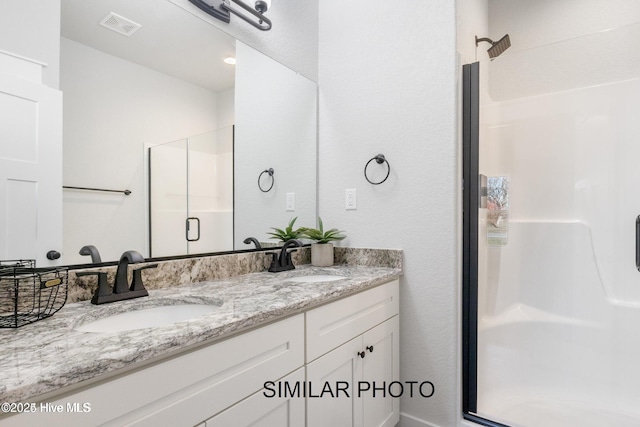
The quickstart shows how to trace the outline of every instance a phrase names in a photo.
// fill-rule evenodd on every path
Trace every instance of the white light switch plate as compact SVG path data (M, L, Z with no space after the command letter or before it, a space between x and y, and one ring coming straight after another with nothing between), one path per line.
M286 193L286 211L295 211L295 193Z
M356 210L357 208L356 191L355 187L354 189L345 189L345 209L348 210Z

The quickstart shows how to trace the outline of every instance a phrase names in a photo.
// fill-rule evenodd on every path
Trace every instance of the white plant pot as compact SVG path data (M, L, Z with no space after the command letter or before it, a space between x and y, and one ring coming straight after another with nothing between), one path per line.
M334 263L334 248L332 243L325 243L323 244L315 243L311 245L311 262L313 266L318 266L323 267L332 266Z

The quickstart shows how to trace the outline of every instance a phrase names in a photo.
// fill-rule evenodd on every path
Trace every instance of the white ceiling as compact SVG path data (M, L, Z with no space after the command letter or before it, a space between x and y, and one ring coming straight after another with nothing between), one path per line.
M161 72L216 92L233 87L235 73L234 66L226 64L221 60L228 56L235 56L235 40L231 37L199 18L166 0L62 0L61 36L132 62ZM103 27L98 24L111 12L142 25L140 29L128 37Z

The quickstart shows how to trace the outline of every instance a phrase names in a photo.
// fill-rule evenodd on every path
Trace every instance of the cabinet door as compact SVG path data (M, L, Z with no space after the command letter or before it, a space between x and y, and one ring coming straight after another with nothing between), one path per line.
M50 250L62 251L62 93L41 84L3 74L0 70L0 116L2 120L0 127L0 208L0 259L36 259L38 266L54 265L59 262L46 259L46 253Z
M230 426L239 427L295 427L304 426L305 418L305 403L302 395L298 396L284 395L280 397L276 395L272 397L266 397L262 390L206 421L205 427L226 427ZM301 368L291 374L281 379L278 383L298 384L302 385L305 379L304 368Z
M393 427L399 420L399 399L392 397L402 394L401 384L391 384L399 379L399 353L398 344L399 326L398 315L394 317L363 334L363 345L365 356L362 361L363 365L363 384L370 385L370 388L362 393L364 426L371 427Z
M307 427L349 427L362 426L362 402L357 396L358 381L362 378L362 360L358 353L362 351L362 337L357 337L307 365L307 385L310 389L307 394ZM322 393L325 386L330 387L334 392L333 396L329 393ZM348 394L337 390L340 388L348 390Z
M399 281L395 280L387 283L306 312L307 362L311 361L354 338L395 315L399 313Z

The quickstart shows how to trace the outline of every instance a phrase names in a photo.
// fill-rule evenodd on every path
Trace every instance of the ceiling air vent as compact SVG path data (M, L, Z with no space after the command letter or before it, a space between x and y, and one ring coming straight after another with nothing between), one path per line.
M111 12L102 20L99 24L104 27L112 30L118 33L126 36L130 36L141 27L141 25L121 16Z

